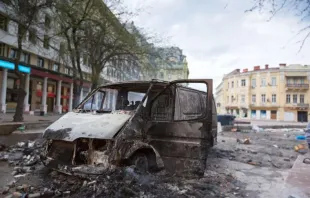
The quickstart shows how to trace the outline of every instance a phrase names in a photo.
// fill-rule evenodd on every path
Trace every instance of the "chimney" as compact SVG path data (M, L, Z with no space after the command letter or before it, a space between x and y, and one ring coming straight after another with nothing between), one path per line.
M280 63L279 66L281 67L285 67L286 65L286 63Z
M240 69L236 69L236 72L240 73Z
M246 68L247 69L243 69L243 71L244 73L248 72L248 69Z
M269 69L269 65L267 63L265 66L265 69Z
M254 71L260 70L260 66L254 66Z

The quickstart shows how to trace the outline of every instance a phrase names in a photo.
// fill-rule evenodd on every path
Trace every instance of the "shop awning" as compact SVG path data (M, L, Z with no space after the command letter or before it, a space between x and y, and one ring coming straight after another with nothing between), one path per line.
M14 63L8 61L2 60L0 60L0 67L12 70L16 69L15 68L15 67ZM18 70L21 72L25 73L29 73L31 72L31 68L23 65L18 65Z

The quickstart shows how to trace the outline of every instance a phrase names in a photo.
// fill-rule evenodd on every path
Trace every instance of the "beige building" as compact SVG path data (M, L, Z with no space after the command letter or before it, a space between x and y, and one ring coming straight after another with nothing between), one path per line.
M309 89L310 71L310 65L292 65L280 64L279 67L271 68L267 65L263 68L259 66L254 67L253 71L237 69L226 75L224 77L220 85L216 89L216 99L218 111L219 114L235 114L238 118L259 119L308 122L310 95Z

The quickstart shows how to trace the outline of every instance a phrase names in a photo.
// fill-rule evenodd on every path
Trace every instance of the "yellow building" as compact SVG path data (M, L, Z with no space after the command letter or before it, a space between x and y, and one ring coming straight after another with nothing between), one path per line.
M279 67L271 68L267 65L263 68L259 66L254 67L253 71L237 69L226 75L224 77L221 83L222 85L217 87L216 90L217 95L216 98L218 113L223 114L227 113L236 115L238 118L259 119L307 122L309 113L309 104L310 100L309 93L310 65L292 65L280 64Z

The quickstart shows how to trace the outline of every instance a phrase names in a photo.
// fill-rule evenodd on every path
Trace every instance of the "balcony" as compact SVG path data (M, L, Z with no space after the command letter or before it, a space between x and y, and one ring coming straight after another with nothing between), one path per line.
M304 84L286 84L286 88L289 89L309 89L309 84L302 83Z
M303 103L297 103L297 107L304 107L308 108L309 106L309 104Z

